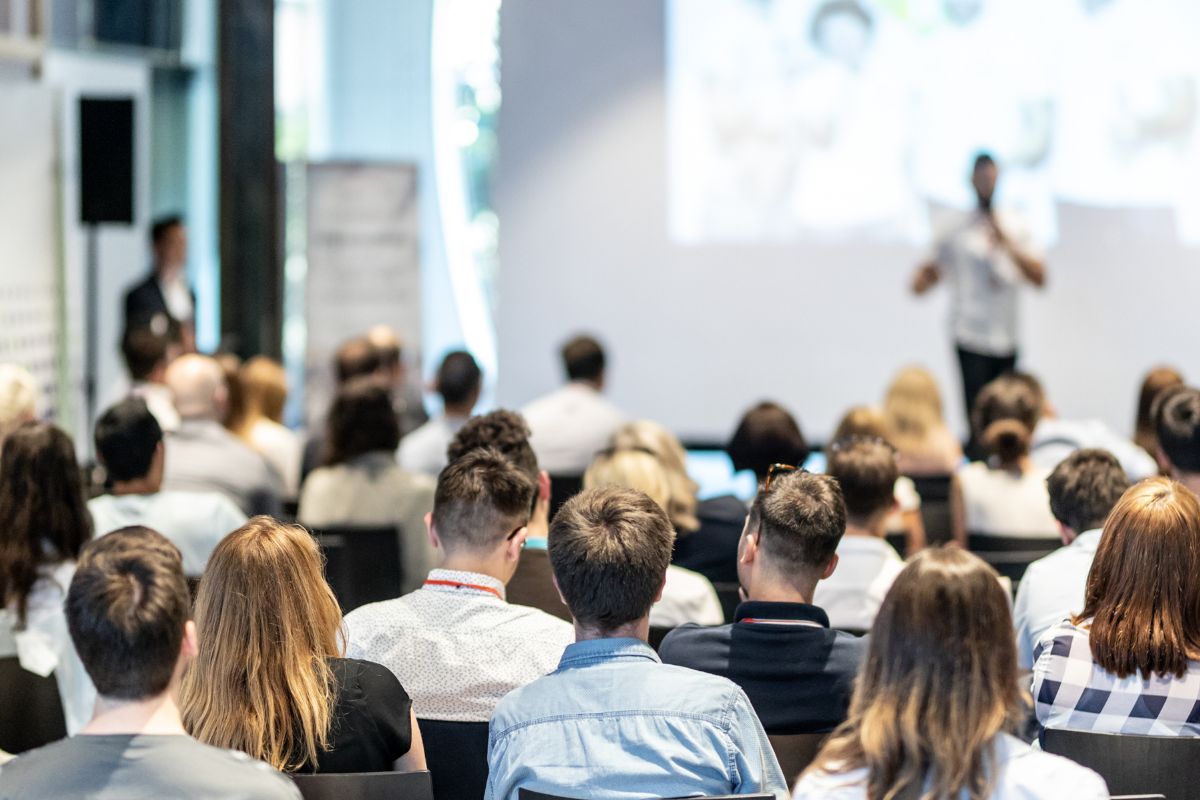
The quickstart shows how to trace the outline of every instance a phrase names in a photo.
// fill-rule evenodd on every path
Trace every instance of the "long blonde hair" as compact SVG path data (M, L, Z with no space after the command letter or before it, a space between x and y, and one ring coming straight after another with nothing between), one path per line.
M700 523L696 515L698 485L686 472L686 451L676 436L660 424L649 420L641 420L624 424L613 436L611 443L613 449L641 449L653 454L665 472L669 488L669 498L665 508L672 523L680 534L699 530Z
M600 454L587 469L583 477L583 489L590 489L616 486L623 488L636 489L644 493L665 511L671 499L669 477L655 456L648 452L638 449L621 449Z
M938 385L932 373L920 366L908 366L897 372L887 390L884 401L883 412L894 443L902 451L918 451L928 448L928 436L944 426L943 406Z
M1021 709L1011 617L1005 593L994 571L976 556L959 549L930 549L918 553L898 576L881 607L873 627L865 662L859 673L847 721L834 732L808 770L834 775L865 767L868 800L893 800L920 797L924 800L953 800L965 792L970 800L989 798L994 778L994 737L1012 726Z
M256 356L242 365L238 371L238 381L241 391L241 410L234 432L243 439L247 439L254 424L263 418L280 424L288 391L285 369L279 363L265 356Z
M342 617L337 601L323 576L321 554L313 538L301 528L258 515L225 538L215 549L201 582L193 613L200 642L199 654L184 675L181 702L185 727L196 739L215 746L239 750L286 772L308 764L316 764L320 753L328 747L334 700L331 670L327 659L342 655Z

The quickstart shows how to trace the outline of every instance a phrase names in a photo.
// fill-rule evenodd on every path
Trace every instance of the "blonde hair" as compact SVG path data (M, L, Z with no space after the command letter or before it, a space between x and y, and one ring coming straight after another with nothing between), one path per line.
M24 422L34 420L37 416L40 394L38 385L32 374L24 367L14 364L0 364L0 441L13 429Z
M248 437L250 430L255 423L263 418L280 424L288 392L285 369L279 363L265 356L255 356L239 368L238 376L241 392L241 412L236 433L243 438Z
M680 534L699 530L700 522L696 515L698 485L686 472L686 452L678 438L662 425L649 420L641 420L624 424L612 437L611 445L614 450L639 449L649 452L655 457L665 473L668 482L669 498L664 507L672 523Z
M897 372L886 392L883 408L883 415L893 438L893 443L901 450L920 450L926 447L928 435L944 426L943 406L938 385L932 373L920 366L908 366Z
M856 406L849 409L839 422L831 442L852 437L875 437L891 442L891 433L883 413L873 407L865 406Z
M280 523L269 517L257 516L226 537L215 549L200 584L193 614L200 641L199 654L184 676L181 699L184 725L192 736L213 746L239 750L282 771L293 771L305 764L315 764L321 752L327 749L333 713L334 691L328 659L341 656L344 638L340 608L322 573L322 559L317 544L304 529Z
M670 483L667 473L653 454L639 449L618 449L598 456L587 469L583 478L583 489L616 487L640 490L665 511L670 501Z

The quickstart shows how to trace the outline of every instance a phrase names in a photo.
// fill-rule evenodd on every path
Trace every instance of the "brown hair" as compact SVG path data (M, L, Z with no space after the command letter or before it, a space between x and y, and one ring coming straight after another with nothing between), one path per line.
M899 371L894 377L886 392L883 410L885 421L898 448L907 451L920 451L928 447L928 436L937 429L944 426L943 406L938 385L933 375L927 369L917 366L909 366Z
M670 483L667 474L655 456L641 450L621 449L600 454L588 467L583 477L583 488L588 489L609 486L615 486L638 490L644 493L666 511L671 500Z
M1109 513L1130 485L1128 478L1116 457L1103 449L1082 449L1074 452L1056 466L1046 481L1051 511L1057 520L1077 533L1101 527Z
M65 603L67 622L74 647L100 696L137 701L166 692L177 664L190 611L190 596L178 548L159 533L144 527L128 527L107 534L83 547Z
M600 343L594 338L588 335L576 335L563 345L560 353L568 379L572 381L587 380L598 380L603 376L606 366L606 356Z
M184 724L195 738L210 745L239 750L285 771L316 762L328 745L333 709L333 679L327 660L341 655L342 619L339 606L322 573L322 557L316 542L304 529L258 515L227 536L215 549L199 586L195 615L201 651L185 675L181 700Z
M1042 414L1044 398L1039 385L1030 375L1008 374L994 380L983 387L976 398L972 421L977 437L988 453L996 457L1002 465L1009 466L1028 454L1034 430Z
M471 550L489 549L504 539L514 527L527 523L536 485L520 468L499 451L492 448L483 448L470 451L445 467L439 476L435 493L432 521L443 544L447 549L465 548Z
M92 536L93 522L86 505L81 472L76 461L74 444L66 433L49 423L27 422L9 432L0 451L0 544L0 604L15 609L18 627L24 627L28 597L38 579L38 566L77 559L83 546Z
M833 775L865 767L868 799L889 800L905 797L950 798L963 794L972 800L990 797L994 737L1011 726L1021 707L1011 618L1007 599L994 571L976 556L960 549L928 549L915 555L894 582L877 615L864 664L860 670L847 721L834 732L809 769Z
M785 409L777 403L764 401L747 410L740 421L726 448L735 470L752 470L760 482L764 480L771 465L777 463L800 465L807 459L810 449L795 418Z
M761 546L787 572L823 569L833 556L846 528L846 507L839 484L833 477L798 470L775 476L768 489L759 492L752 505L748 516L747 531L759 531Z
M489 447L498 450L517 466L534 482L538 481L539 469L536 456L529 442L530 430L523 417L515 411L500 409L487 414L473 417L460 429L448 447L447 453L448 461L455 461L469 451Z
M672 525L661 507L642 492L617 486L586 490L567 501L553 518L548 535L549 557L558 586L576 622L582 625L610 631L645 617L662 587L671 558L675 534Z
M251 426L260 419L266 419L278 423L282 422L282 416L288 393L286 372L281 364L265 356L256 356L240 367L238 378L241 386L243 410L240 429L236 432L244 438L248 436Z
M374 376L362 376L348 380L339 390L328 415L326 465L335 465L347 462L367 453L396 451L400 440L400 430L388 387L382 379Z
M848 409L839 422L831 441L835 441L855 437L874 437L890 441L889 437L890 433L885 417L879 410L869 406L856 406Z
M1183 377L1177 369L1167 366L1159 366L1147 373L1140 387L1135 424L1134 441L1151 455L1157 457L1158 440L1154 413L1155 401L1163 390L1171 387L1184 385Z
M1087 580L1084 609L1072 620L1078 625L1090 620L1090 645L1093 658L1101 668L1122 678L1139 673L1148 681L1153 674L1184 677L1189 660L1200 654L1200 516L1200 500L1183 485L1160 477L1143 481L1126 492L1110 513Z
M858 519L865 519L890 508L895 500L895 484L899 476L895 451L889 444L877 438L850 437L852 438L835 441L828 456L827 474L836 479L841 490L848 515Z
M1159 449L1174 470L1180 473L1200 473L1200 389L1183 386L1169 387L1159 394L1154 404L1154 415L1156 422L1156 436Z

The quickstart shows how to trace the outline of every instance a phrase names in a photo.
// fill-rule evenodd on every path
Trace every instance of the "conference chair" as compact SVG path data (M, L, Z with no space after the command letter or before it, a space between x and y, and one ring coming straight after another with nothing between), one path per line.
M649 627L648 644L657 652L666 636L674 629L673 627L655 626Z
M740 584L736 582L713 582L713 587L716 593L724 615L725 621L729 623L736 622L736 608L741 601L740 592Z
M437 800L477 800L485 795L488 773L488 741L489 727L487 722L464 722L418 719L429 771L431 775L433 797Z
M551 484L550 516L551 520L562 505L568 500L582 491L583 478L582 474L550 474Z
M829 735L828 733L804 733L783 735L768 734L769 741L779 763L784 776L789 785L793 784L798 776L812 763L820 749Z
M952 483L952 475L940 475L910 476L921 500L920 511L925 531L927 545L934 546L946 543L953 538L953 531L950 507L950 499ZM903 547L899 547L899 552L904 552Z
M338 600L343 612L347 613L364 604L395 598L401 594L402 573L399 529L394 526L381 527L328 527L312 532L326 557L326 577Z
M304 800L434 800L430 772L425 770L410 772L345 773L292 774L292 778Z
M645 800L776 800L773 794L743 794L741 795L704 796L698 796L671 798L645 798ZM518 790L518 800L580 800L577 798L544 793L522 788Z
M1070 759L1099 773L1105 780L1111 793L1115 795L1160 794L1171 800L1200 800L1200 738L1177 736L1149 736L1048 729L1043 731L1040 738L1044 750Z
M0 658L0 749L16 755L67 737L67 733L59 690L54 675L43 677L26 670L21 666L17 657Z
M552 570L547 551L543 549L526 548L522 553L516 571L506 587L506 597L509 603L538 609L568 622L572 621L569 610L562 601L552 581Z
M1009 578L1015 587L1019 582L1030 563L1043 557L1063 546L1061 539L1056 537L1034 538L968 533L968 549L988 563L1003 577Z

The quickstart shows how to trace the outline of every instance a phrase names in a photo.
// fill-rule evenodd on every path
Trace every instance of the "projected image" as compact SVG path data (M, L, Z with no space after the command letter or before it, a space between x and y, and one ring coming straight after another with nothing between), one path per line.
M967 206L971 199L966 176L974 152L990 150L1004 167L1001 203L1020 209L1041 241L1052 242L1057 233L1057 207L1064 202L1101 208L1160 208L1171 210L1181 241L1200 244L1200 193L1188 190L1200 179L1200 59L1187 34L1200 28L1200 4L1183 0L672 0L668 4L668 96L670 224L672 238L684 244L846 239L921 244L930 241L932 211Z

